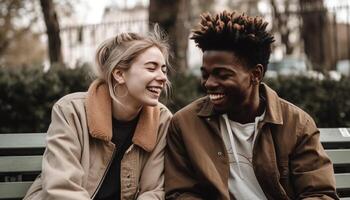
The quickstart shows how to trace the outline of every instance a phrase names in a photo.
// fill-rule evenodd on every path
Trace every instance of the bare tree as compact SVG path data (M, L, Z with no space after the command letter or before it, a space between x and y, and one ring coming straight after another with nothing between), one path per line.
M55 10L55 6L53 1L51 0L40 0L40 3L42 10L47 31L48 41L48 47L50 62L52 64L59 63L63 63L63 57L61 49L60 29L56 11Z
M174 65L178 72L184 72L188 69L187 62L187 54L190 20L190 8L191 2L187 0L150 0L149 11L149 21L152 23L159 23L162 28L165 29L168 34L172 49L174 52L174 57L172 60L173 65Z
M304 40L304 44L305 52L308 56L313 64L315 69L320 71L325 70L329 70L333 66L335 61L334 57L334 53L331 36L331 29L330 20L328 16L328 12L323 3L323 0L299 0L300 4L302 20L303 20L301 33Z
M3 58L2 55L5 54L8 48L12 41L19 39L25 35L30 29L32 25L37 19L36 15L32 15L35 11L35 7L31 0L26 1L18 0L11 0L13 1L5 0L0 0L0 17L1 21L0 26L0 57ZM20 20L21 24L18 23Z
M273 24L273 31L276 33L280 34L281 42L281 43L285 45L285 50L286 55L288 55L292 54L295 46L290 40L289 37L292 31L295 30L295 27L289 25L288 23L293 15L291 15L291 11L290 8L292 1L285 0L282 2L283 6L283 10L282 11L278 9L278 7L277 0L270 0L270 2L273 12L273 19L274 17ZM294 12L294 17L296 17L295 13Z

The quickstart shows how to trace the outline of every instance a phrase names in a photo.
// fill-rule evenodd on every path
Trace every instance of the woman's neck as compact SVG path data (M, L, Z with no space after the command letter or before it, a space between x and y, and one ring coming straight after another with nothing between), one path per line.
M121 101L117 102L119 101L112 100L112 113L114 118L120 121L130 121L135 118L136 118L140 111L141 111L142 107L141 105L136 106L129 102L129 103Z

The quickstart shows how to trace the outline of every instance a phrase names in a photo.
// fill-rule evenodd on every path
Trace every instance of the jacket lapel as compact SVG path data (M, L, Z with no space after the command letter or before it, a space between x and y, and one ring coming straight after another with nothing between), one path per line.
M106 141L111 141L113 133L112 124L112 100L110 96L108 86L104 82L100 80L95 80L90 86L88 90L85 105L86 109L87 121L89 132L92 137ZM149 152L153 150L157 142L158 129L160 112L160 107L158 106L152 107L144 106L141 111L140 117L132 140L135 145L137 145L146 151Z
M268 199L285 199L286 196L281 189L280 185L275 183L279 183L279 173L276 157L276 152L273 137L269 126L264 126L261 132L263 133L259 135L254 146L253 153L253 165L255 174L259 183ZM280 191L278 192L275 191Z
M209 126L213 131L215 133L221 138L220 130L219 125L219 117L220 115L214 110L214 106L210 101L208 97L204 97L198 107L197 114L199 117L203 118Z

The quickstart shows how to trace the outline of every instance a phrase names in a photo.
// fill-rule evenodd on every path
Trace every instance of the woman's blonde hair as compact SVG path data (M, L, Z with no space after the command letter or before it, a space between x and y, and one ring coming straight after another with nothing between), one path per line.
M108 39L101 44L98 48L96 52L96 57L95 57L97 65L94 71L97 77L102 80L106 82L109 88L109 92L112 98L116 101L116 97L113 90L114 84L117 84L112 75L114 69L121 69L126 70L130 68L136 57L143 53L146 49L153 47L157 47L162 53L165 59L166 65L168 69L170 67L169 60L170 53L169 50L169 45L165 34L160 28L157 24L154 27L153 31L145 35L141 35L136 33L123 33L119 34L112 38ZM170 89L170 83L167 78L165 86L165 95L167 96Z

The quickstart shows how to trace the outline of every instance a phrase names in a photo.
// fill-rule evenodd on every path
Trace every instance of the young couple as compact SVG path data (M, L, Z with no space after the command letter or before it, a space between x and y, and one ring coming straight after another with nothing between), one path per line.
M93 82L87 92L70 94L64 97L55 104L52 111L52 122L47 132L46 149L43 157L42 172L30 188L25 199L73 200L146 199L206 199L210 200L251 199L337 199L332 163L325 153L319 141L319 132L312 118L302 110L277 96L275 92L262 82L268 64L273 38L266 30L267 23L257 17L251 17L235 13L224 12L214 16L203 14L199 28L194 30L192 38L203 52L202 83L208 95L195 101L178 112L173 116L165 106L158 102L161 92L170 86L167 77L169 49L157 29L151 34L144 36L133 33L123 33L103 43L99 48L96 55L98 79Z

